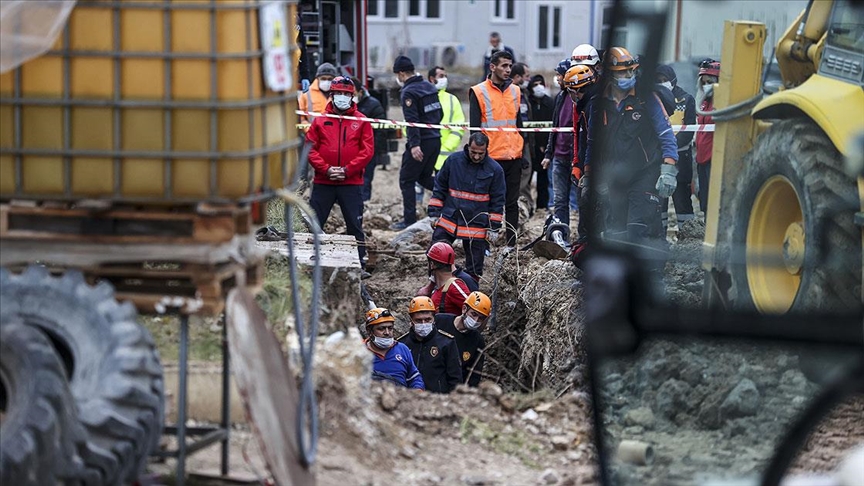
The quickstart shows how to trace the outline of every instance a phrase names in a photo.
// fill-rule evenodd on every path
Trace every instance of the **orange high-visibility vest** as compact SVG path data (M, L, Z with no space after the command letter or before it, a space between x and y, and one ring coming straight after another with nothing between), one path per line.
M481 112L481 128L494 128L507 127L516 128L516 120L520 113L520 90L512 84L503 92L492 83L489 78L471 88L479 104ZM518 132L491 131L483 130L489 139L488 155L495 160L514 160L522 157L523 147L523 136Z

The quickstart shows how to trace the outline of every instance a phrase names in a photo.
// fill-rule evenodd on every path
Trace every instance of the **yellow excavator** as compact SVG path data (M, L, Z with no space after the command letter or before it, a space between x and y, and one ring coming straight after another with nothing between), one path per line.
M851 0L812 0L778 41L774 51L783 82L780 91L763 97L762 72L766 25L757 22L727 21L724 28L720 77L715 92L715 134L703 257L706 274L703 302L718 308L753 309L770 314L818 310L837 313L862 308L862 241L864 237L864 115L864 8Z

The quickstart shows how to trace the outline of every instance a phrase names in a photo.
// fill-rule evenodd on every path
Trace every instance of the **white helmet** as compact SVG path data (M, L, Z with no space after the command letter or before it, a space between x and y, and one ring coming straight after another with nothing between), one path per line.
M571 55L571 59L575 65L584 65L595 66L599 61L599 55L597 50L589 44L582 44L573 49Z

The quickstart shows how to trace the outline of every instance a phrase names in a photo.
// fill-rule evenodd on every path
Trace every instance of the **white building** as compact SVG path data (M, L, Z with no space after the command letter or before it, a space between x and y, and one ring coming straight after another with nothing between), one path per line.
M569 57L573 48L580 43L599 43L604 28L603 21L604 6L610 3L603 0L368 0L368 59L371 72L389 72L394 58L401 52L411 57L419 71L437 64L450 68L455 67L480 69L491 31L499 32L504 43L515 51L517 61L526 62L534 72L550 72L561 59Z

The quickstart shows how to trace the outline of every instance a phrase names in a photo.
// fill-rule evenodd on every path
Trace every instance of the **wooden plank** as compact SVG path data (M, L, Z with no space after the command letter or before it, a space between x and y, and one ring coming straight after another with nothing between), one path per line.
M323 267L334 268L360 269L361 267L357 250L357 243L353 236L345 235L323 234L321 238L320 253L320 262ZM309 266L314 265L314 247L312 241L312 235L307 233L296 233L295 238L295 259L299 264ZM269 242L265 241L259 241L255 244L260 248L288 257L288 249L284 241Z

